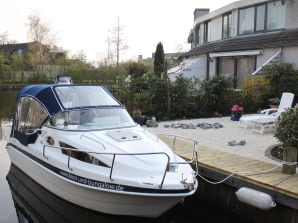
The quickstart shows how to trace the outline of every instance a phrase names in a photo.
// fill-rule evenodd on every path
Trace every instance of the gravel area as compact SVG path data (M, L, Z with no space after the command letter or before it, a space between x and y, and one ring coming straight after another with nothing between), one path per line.
M158 128L150 128L151 131L155 133L170 134L179 135L189 137L198 141L199 147L203 146L220 150L230 153L250 158L256 160L277 164L280 163L265 155L265 152L269 147L279 143L275 137L273 132L268 132L263 135L256 133L252 133L252 129L246 129L239 127L237 121L231 121L229 117L224 117L220 118L212 118L200 119L182 120L159 122ZM245 141L245 145L236 145L232 146L228 143L234 140L238 143L243 140ZM186 126L195 127L195 129L185 129ZM185 124L183 129L181 124ZM195 126L199 125L199 127Z

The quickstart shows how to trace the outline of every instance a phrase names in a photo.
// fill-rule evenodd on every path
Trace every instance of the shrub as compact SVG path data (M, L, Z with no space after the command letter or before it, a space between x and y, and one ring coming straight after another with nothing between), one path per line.
M246 112L249 113L255 113L259 110L260 110L264 109L268 107L268 99L270 94L269 91L270 90L269 81L265 76L258 76L254 75L256 76L250 76L244 79L242 83L241 99L240 103L246 108Z
M296 94L298 94L298 71L294 69L294 65L293 64L285 63L277 63L272 65L264 67L264 73L266 74L269 81L270 87L270 93L272 97L279 97L281 96L283 92L290 92Z
M213 115L216 111L222 114L229 114L230 112L230 108L231 104L227 103L227 99L226 95L230 95L232 93L230 93L232 89L232 80L233 79L220 76L218 77L213 77L212 79L208 80L204 80L201 85L202 95L204 103L204 108L205 114L209 115Z
M298 148L298 107L296 104L296 107L290 109L285 112L284 112L279 116L277 124L275 136L279 141L283 143L284 146L293 146L297 148Z
M196 82L192 80L187 78L183 78L182 76L178 76L175 81L176 82L171 83L171 92L170 90L171 98L171 117L176 118L184 118L184 117L188 118L195 117L197 112L196 103L194 102L195 98L198 94L198 90L195 87Z

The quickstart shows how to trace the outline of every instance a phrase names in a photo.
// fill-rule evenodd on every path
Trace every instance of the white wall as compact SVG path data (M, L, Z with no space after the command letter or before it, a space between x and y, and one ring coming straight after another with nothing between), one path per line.
M283 48L282 55L282 62L286 63L290 63L294 64L295 69L298 69L298 46L296 47L287 47Z
M280 48L267 48L262 50L262 54L257 56L257 58L256 69L257 69L270 59L272 56L280 50Z
M206 57L205 55L201 55L201 56L194 58L190 58L183 61L177 66L168 70L168 76L171 81L175 81L176 77L180 75L181 75L185 78L190 78L188 79L195 78L199 78L201 81L206 79Z
M298 28L298 1L296 0L287 0L286 3L286 13L285 24L285 28L288 29Z
M215 76L216 68L216 58L213 58L211 63L210 61L209 64L209 77L210 79Z

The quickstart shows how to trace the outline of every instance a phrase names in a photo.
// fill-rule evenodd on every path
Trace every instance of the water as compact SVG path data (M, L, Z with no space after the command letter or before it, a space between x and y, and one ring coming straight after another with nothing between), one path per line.
M237 222L245 223L246 221L226 211L222 210L207 203L198 200L195 194L193 197L187 198L184 202L179 204L160 217L155 219L124 216L116 216L90 211L71 204L49 192L34 182L16 167L10 165L10 161L5 148L1 148L0 153L0 201L0 223L6 223L29 222L39 223L50 222L86 222L90 223L94 222L115 223L174 223L197 222L215 223L220 222Z
M11 119L13 110L14 110L15 100L18 90L14 89L1 89L0 87L0 119Z
M18 169L12 166L3 141L0 141L0 223L35 222L86 222L90 223L94 222L113 223L189 223L193 222L216 223L222 222L249 223L249 222L232 213L214 206L207 202L199 200L197 194L201 192L198 190L196 194L188 198L182 203L177 204L176 206L160 217L155 219L124 216L116 216L104 214L87 210L71 204L66 201L61 199L38 185ZM17 90L0 90L0 114L2 114L2 118L11 119Z

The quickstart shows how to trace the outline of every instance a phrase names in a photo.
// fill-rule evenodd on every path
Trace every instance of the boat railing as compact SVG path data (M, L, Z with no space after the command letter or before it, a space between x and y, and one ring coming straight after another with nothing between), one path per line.
M168 154L163 152L140 153L119 153L101 152L97 152L82 150L65 147L60 147L49 145L44 145L43 148L43 157L47 159L46 152L45 152L47 147L61 150L65 150L70 151L67 153L68 157L67 166L71 171L72 169L70 165L71 158L76 158L72 157L72 152L79 152L88 154L107 155L111 155L112 157L112 162L110 167L109 165L110 170L109 177L111 181L113 181L113 177L112 177L114 169L115 160L117 156L136 156L155 155L161 155L165 156L167 160L166 163L165 167L162 173L162 177L161 181L159 185L159 189L160 187L161 189L164 182L168 168L169 168L170 164L179 164L170 162L170 158Z
M190 160L189 161L181 162L177 162L174 164L194 164L195 166L195 174L197 177L198 171L198 155L196 149L196 148L198 145L198 144L197 140L192 139L192 138L179 135L171 134L158 133L157 135L162 136L173 137L172 145L172 149L175 153L175 150L176 142L178 138L183 140L190 141L192 144L192 151L191 149L192 156ZM173 164L175 163L170 163Z
M191 149L192 156L190 160L186 162L189 164L195 163L196 167L196 171L198 170L197 165L198 167L198 157L197 153L196 148L198 145L198 141L193 139L189 137L181 136L182 135L166 134L160 133L156 135L159 135L164 136L173 137L172 146L172 150L175 151L175 149L177 138L181 138L182 140L186 140L192 142L192 151ZM181 164L183 163L179 163L177 164Z

